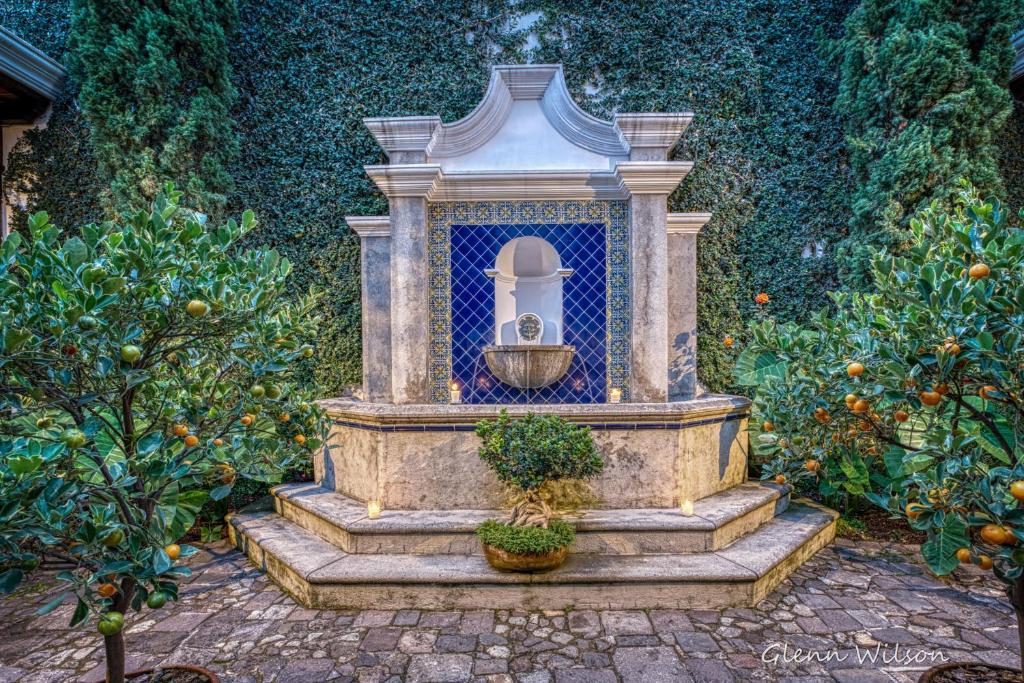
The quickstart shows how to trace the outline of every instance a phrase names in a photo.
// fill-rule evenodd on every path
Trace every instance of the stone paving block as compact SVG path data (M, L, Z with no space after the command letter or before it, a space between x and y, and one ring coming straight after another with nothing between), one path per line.
M410 660L408 677L409 683L461 683L469 680L473 672L473 658L467 654L414 654Z
M733 683L737 680L734 675L722 661L711 659L691 659L686 661L685 666L695 681L702 683Z
M425 628L438 628L451 627L457 625L461 618L461 613L448 611L446 612L424 612L420 618L419 626Z
M385 626L389 625L395 616L395 612L382 610L368 610L359 613L355 618L353 625L357 627L362 627Z
M692 629L692 624L686 615L686 611L682 610L651 610L649 616L655 632L662 633L678 631L687 631Z
M369 652L393 651L397 646L402 635L401 629L397 627L375 627L368 630L360 645L360 649Z
M483 634L492 632L494 624L494 615L492 611L488 610L473 610L463 613L459 627L460 633L467 634Z
M652 634L653 630L652 624L645 613L641 611L605 611L600 614L600 619L606 633L612 635Z
M618 648L613 655L613 662L623 680L647 683L692 683L693 679L686 670L674 649L667 647L647 647L643 648Z
M476 649L477 641L476 636L470 635L442 635L437 638L433 649L438 652L471 652Z
M398 643L398 647L402 652L411 653L425 653L432 652L437 638L436 634L428 631L420 630L410 630L403 633Z
M555 683L616 683L617 679L613 671L606 669L596 669L573 668L555 672Z

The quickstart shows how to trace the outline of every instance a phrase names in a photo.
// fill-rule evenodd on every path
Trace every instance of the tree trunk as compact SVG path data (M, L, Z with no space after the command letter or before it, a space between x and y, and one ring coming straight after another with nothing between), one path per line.
M511 526L548 528L551 510L534 489L524 492L523 498L512 508L509 521Z
M1022 576L1017 578L1008 587L1007 592L1016 615L1021 661L1021 669L1024 674L1024 573Z
M124 627L119 632L111 636L104 636L104 641L106 664L106 683L125 683L125 663L126 655L124 637ZM121 582L120 589L111 610L126 615L131 604L136 584L134 579L126 576Z
M125 679L125 647L123 629L116 634L111 636L105 636L104 640L106 663L106 683L124 683Z

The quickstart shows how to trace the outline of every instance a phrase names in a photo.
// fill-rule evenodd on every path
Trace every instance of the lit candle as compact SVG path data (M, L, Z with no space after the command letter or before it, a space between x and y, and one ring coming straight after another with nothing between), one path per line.
M622 390L619 388L611 388L609 391L609 403L620 403L622 395Z
M370 500L367 504L367 511L369 519L376 519L380 517L381 511L381 506L380 501L376 500Z
M685 516L692 516L694 513L694 504L692 500L687 499L682 502L681 507L681 513Z
M450 402L456 404L461 403L461 391L457 382L452 381L450 385Z

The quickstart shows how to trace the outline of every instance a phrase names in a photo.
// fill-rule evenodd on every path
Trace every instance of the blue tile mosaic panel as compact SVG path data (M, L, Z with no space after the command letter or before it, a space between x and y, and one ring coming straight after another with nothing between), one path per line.
M430 211L430 290L431 400L440 403L449 401L449 384L453 379L461 386L463 402L526 404L605 402L608 387L620 387L628 401L629 265L625 202L486 202L431 204ZM510 240L524 236L538 236L550 242L559 253L563 266L576 271L563 282L563 343L575 345L577 353L566 375L552 386L528 391L505 385L489 372L481 348L494 342L494 283L483 271L494 266L499 249Z

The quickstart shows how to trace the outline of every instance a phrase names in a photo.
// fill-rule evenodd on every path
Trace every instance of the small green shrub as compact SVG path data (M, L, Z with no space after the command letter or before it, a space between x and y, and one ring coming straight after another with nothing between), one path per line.
M604 466L603 457L594 446L588 427L576 426L556 416L529 414L520 419L512 419L504 409L496 420L485 420L477 424L476 433L483 442L478 453L502 482L526 491L534 491L545 482L569 479L588 479L600 474Z
M538 555L548 553L571 544L576 536L571 524L557 520L551 522L548 528L519 526L513 526L492 520L488 520L477 528L476 532L483 543L516 554L529 554Z

